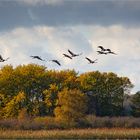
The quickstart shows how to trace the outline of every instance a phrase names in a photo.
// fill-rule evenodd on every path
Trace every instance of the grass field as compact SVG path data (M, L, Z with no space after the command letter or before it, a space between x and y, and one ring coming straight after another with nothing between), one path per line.
M112 138L119 139L139 139L140 137L140 129L134 129L116 128L110 128L112 129L105 128L102 128L98 129L81 129L63 130L38 130L34 131L30 130L12 130L14 131L8 130L0 130L0 139L20 139L18 138L27 139L32 138L32 139L36 138L37 139L45 139L49 138L58 139L67 138L76 139L101 138L107 138L114 139Z

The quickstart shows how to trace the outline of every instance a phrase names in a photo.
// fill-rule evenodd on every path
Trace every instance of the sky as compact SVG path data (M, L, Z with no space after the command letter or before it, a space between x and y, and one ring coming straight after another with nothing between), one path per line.
M80 73L92 71L109 72L113 72L121 76L125 76L129 78L134 85L132 93L137 92L140 88L140 17L140 0L0 0L0 54L5 58L10 57L10 59L4 63L0 63L0 67L9 64L16 66L23 64L35 63L37 64L44 65L50 69L60 70L73 69ZM98 46L100 45L110 49L118 55L109 54L111 55L98 55L97 51L99 50ZM68 48L75 53L82 53L82 55L71 60L63 56L63 53L68 54ZM48 62L43 62L31 58L30 55L36 55L40 56ZM98 59L96 64L89 64L85 57L88 57L93 60ZM56 64L51 62L52 59L58 59L62 65L61 67Z

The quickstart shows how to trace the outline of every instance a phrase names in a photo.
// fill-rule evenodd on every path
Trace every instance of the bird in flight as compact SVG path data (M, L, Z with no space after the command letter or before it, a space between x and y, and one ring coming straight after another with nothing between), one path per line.
M108 54L112 54L117 55L117 54L113 52L109 49L107 49L108 53Z
M72 59L72 57L66 54L63 54L65 58L66 57L70 59Z
M98 63L96 61L99 59L92 60L87 57L85 57L89 62L89 64Z
M101 51L97 51L99 55L100 54L104 54L107 55L109 53Z
M106 49L102 46L98 46L99 49L100 47L101 51L96 51L100 54L113 54L118 55L110 50L112 49Z
M106 51L111 52L111 50L110 49L106 49Z
M60 62L57 60L49 60L53 62L54 62L60 66L61 66Z
M3 59L3 58L0 54L0 62L3 62L8 60L9 58L9 57L5 59Z
M32 57L33 59L37 59L43 61L46 61L44 60L39 56L29 56Z
M73 52L68 49L68 51L71 55L71 57L75 57L81 55L82 55L82 53L78 54L73 53Z
M106 50L103 46L99 46L97 47L101 49L101 51L106 51Z

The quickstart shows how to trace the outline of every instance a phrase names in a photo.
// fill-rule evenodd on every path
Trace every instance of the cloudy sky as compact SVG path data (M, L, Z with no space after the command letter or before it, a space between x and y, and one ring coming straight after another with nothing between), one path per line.
M135 86L132 92L140 91L140 19L140 0L0 0L0 53L4 58L11 57L8 61L0 64L1 67L6 64L11 64L14 66L21 64L35 63L47 66L50 69L62 70L63 69L74 69L78 72L82 73L83 72L98 70L102 72L112 72L116 73L120 76L128 76ZM47 60L58 59L63 66L60 67L53 63L49 62L41 62L30 58L30 55L38 55ZM100 45L109 48L119 55L98 55L96 51L100 49L96 47ZM63 57L62 53L67 53L68 48L69 49L76 53L82 53L84 54L72 60ZM88 57L92 59L98 59L98 63L92 65L88 63L85 57Z

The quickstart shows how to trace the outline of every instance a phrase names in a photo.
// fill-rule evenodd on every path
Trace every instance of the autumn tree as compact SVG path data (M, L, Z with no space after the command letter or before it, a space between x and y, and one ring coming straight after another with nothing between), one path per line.
M44 93L45 99L45 103L47 107L48 111L47 109L47 114L51 116L55 115L53 113L55 108L57 104L58 94L58 86L55 84L51 84L49 89L44 90L43 95Z
M49 85L52 84L56 84L59 90L62 90L63 88L67 88L71 89L78 88L79 84L80 85L77 80L77 76L78 74L73 70L67 70L55 71L51 70L47 72L50 83Z
M78 73L73 70L65 70L59 71L51 70L47 70L45 66L38 65L34 64L29 64L27 65L20 65L14 68L10 65L6 65L0 69L0 114L7 113L7 115L3 115L8 117L8 108L12 105L11 101L16 100L16 99L21 91L23 92L25 97L24 101L28 115L33 116L43 116L47 115L54 116L54 109L57 107L58 110L59 106L57 106L59 99L58 93L64 92L64 88L68 96L72 94L71 93L74 89L74 92L80 92L85 93L83 98L89 96L88 101L86 113L89 114L94 114L98 116L106 116L123 115L124 101L124 95L129 92L129 91L133 86L130 81L127 77L120 77L113 73L102 73L98 71L89 72L78 75ZM17 112L12 116L18 115L18 110ZM24 113L24 108L22 112L21 110L21 115L23 111ZM77 99L71 99L74 101ZM78 95L75 93L76 96L80 96Z
M88 97L83 93L79 90L75 89L71 90L69 90L65 88L64 90L58 93L58 104L54 111L56 119L57 120L61 122L65 122L68 125L72 125L70 124L75 123L77 122L82 118L84 117L86 112L87 108Z
M21 65L14 68L11 66L5 66L1 69L0 74L0 93L3 97L4 99L2 102L3 107L7 106L7 102L8 104L13 98L17 96L20 91L22 91L26 94L25 95L26 100L25 100L28 113L31 115L40 115L44 113L42 112L41 112L44 105L44 103L42 103L44 99L43 95L43 91L49 87L48 82L47 74L46 69L44 66L40 66L35 64L31 64L27 65Z
M25 98L26 100L25 93L23 92L19 92L18 95L14 96L12 100L8 102L4 108L2 110L2 116L5 118L12 118L17 117L19 113L25 106Z

